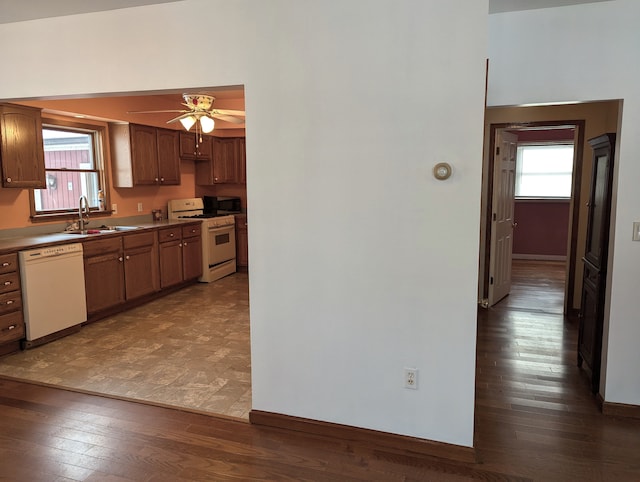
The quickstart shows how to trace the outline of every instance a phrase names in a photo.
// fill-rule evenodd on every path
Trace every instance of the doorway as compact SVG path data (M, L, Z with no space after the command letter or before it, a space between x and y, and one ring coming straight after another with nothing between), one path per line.
M523 128L533 130L548 127L557 128L564 125L572 125L577 126L574 173L570 206L570 219L566 259L566 275L563 310L566 316L577 317L580 307L583 271L581 260L584 254L587 218L587 207L585 203L588 193L591 168L590 147L586 140L606 132L617 132L622 104L622 100L608 100L571 104L521 107L513 106L488 107L485 111L485 126L483 162L483 180L481 209L478 303L486 307L489 278L489 252L491 240L490 222L491 212L491 198L493 186L491 153L495 152L495 137L496 129Z
M490 141L487 171L487 179L492 181L488 188L486 217L487 221L485 246L491 247L485 252L484 273L481 277L486 280L481 296L483 306L488 307L500 302L511 291L511 274L512 258L544 261L565 262L564 314L569 314L569 307L573 306L576 264L580 188L582 179L583 149L585 126L584 120L560 120L556 121L537 121L522 123L502 123L490 125ZM520 167L523 155L538 155L542 151L546 157L566 146L571 147L569 155L573 157L562 171L553 172L542 167L527 170ZM558 186L551 190L550 183L559 178ZM509 176L504 175L506 165L510 166L508 170ZM493 287L500 284L499 290ZM561 161L555 161L554 167Z

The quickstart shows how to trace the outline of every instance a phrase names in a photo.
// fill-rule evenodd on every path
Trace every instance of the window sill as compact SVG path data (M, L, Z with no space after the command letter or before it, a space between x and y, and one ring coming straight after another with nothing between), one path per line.
M73 220L78 219L78 212L64 211L66 212L52 213L42 213L31 215L30 220L34 223L41 222L62 221ZM111 216L112 212L111 210L100 211L96 210L91 210L89 214L90 219L92 216L101 217Z

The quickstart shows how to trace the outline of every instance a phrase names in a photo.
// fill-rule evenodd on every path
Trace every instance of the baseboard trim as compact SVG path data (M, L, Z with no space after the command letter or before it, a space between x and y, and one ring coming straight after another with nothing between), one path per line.
M617 416L629 418L640 419L640 405L634 405L618 403L604 401L602 404L602 411L604 415L611 416Z
M549 261L561 261L566 262L567 258L565 255L554 255L532 254L520 254L512 253L512 259L530 260Z
M338 439L361 442L378 447L382 450L404 455L425 455L467 463L476 463L476 454L474 448L461 446L373 430L274 413L257 410L250 410L249 419L252 424L272 427L294 431L326 436Z

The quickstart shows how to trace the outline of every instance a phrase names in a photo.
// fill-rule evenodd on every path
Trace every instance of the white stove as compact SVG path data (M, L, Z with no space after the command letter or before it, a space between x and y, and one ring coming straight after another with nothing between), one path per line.
M168 218L174 220L202 220L202 242L203 274L199 281L204 282L211 282L236 272L235 218L233 214L219 213L204 213L203 198L188 198L168 201Z

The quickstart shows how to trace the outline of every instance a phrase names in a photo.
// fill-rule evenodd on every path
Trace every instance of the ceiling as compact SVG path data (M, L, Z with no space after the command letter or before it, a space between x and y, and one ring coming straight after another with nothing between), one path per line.
M547 8L566 6L579 4L593 3L612 0L489 0L489 13L496 13Z
M21 1L13 0L0 0L0 24L60 16L111 10L155 4L175 2L180 0L53 0L25 0ZM554 7L586 3L594 3L598 1L611 1L609 0L489 0L489 12L494 13Z
M131 111L184 110L182 95L183 91L179 91L170 91L135 93L124 95L102 95L98 96L48 99L9 99L11 103L26 105L42 108L44 113L54 114L75 117L82 117L111 122L126 122L177 129L181 129L181 125L178 121L167 125L167 121L179 115L171 112L157 113L135 113ZM244 91L241 86L227 88L185 89L184 92L208 94L215 97L214 108L222 109L245 110L244 97ZM237 124L216 120L215 131L234 129L244 129L245 124Z
M0 23L7 23L53 17L119 9L153 4L157 4L174 2L180 0L52 0L0 0Z
M128 111L141 110L181 109L182 91L168 92L158 92L133 93L125 95L95 97L90 98L13 100L13 102L41 107L47 112L69 115L79 114L89 117L111 121L120 121L178 128L177 124L166 125L166 121L175 116L169 113L161 114L129 114ZM60 16L111 10L148 5L174 2L183 0L25 0L0 0L0 24ZM493 13L563 6L609 0L489 0L489 13ZM244 91L242 87L210 88L187 91L210 94L216 97L215 107L222 109L244 110ZM245 127L220 121L216 123L216 129L229 129Z

